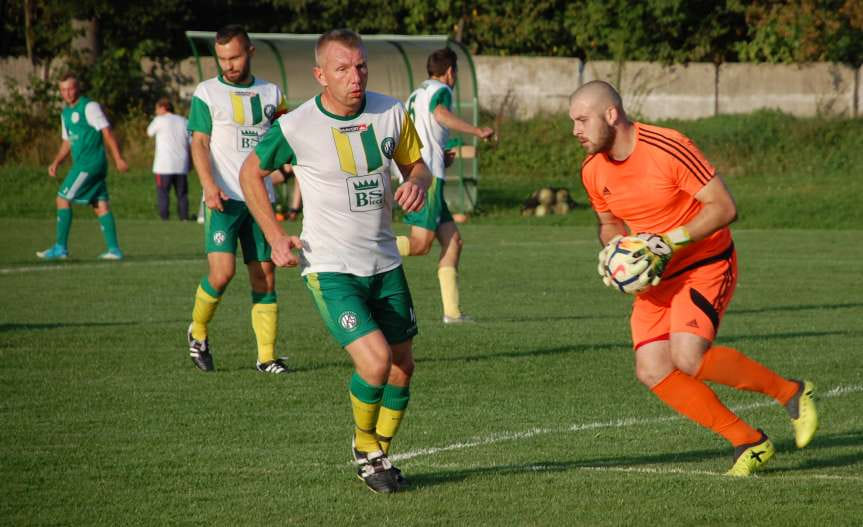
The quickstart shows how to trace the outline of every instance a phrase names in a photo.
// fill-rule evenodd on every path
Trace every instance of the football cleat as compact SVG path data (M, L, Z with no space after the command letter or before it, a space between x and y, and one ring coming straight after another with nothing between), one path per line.
M67 248L57 244L56 244L45 250L36 252L37 257L44 260L65 260L68 256L68 252Z
M724 475L739 477L745 477L762 468L772 458L775 453L775 449L772 443L763 431L759 429L762 438L755 442L735 447L734 464Z
M795 434L795 443L798 448L804 448L810 443L818 427L818 417L814 401L814 383L806 380L802 381L795 380L799 386L797 393L785 406L791 418Z
M99 259L104 260L116 261L123 260L124 256L121 250L117 248L107 250L103 253L98 256Z
M371 491L378 493L392 493L398 491L399 487L393 467L387 456L381 451L366 453L359 453L358 466L357 475L367 486Z
M213 371L214 369L213 359L209 349L208 339L206 337L203 341L194 339L191 332L192 326L190 323L187 333L187 339L189 347L190 357L192 361L198 369L206 372Z
M444 315L442 320L444 324L452 324L456 325L459 324L472 323L476 321L473 318L467 315L463 314L457 317L451 317Z
M280 374L284 374L292 372L287 365L283 362L283 358L279 358L272 361L264 362L265 363L257 362L256 367L258 371L263 373Z

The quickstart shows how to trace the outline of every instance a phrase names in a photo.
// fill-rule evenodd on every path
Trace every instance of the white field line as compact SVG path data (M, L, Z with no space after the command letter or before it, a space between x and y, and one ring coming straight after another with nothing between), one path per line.
M0 268L0 275L50 271L63 271L67 270L72 271L82 269L123 267L132 266L150 266L173 265L191 263L202 263L207 261L203 257L199 259L177 259L155 260L133 261L90 263L76 264L72 263L64 264L49 264L28 266Z
M481 437L472 438L464 441L443 446L418 449L390 456L395 461L435 455L443 452L467 449L506 441L523 440L546 434L557 433L576 432L608 428L619 428L633 426L645 426L683 419L683 416L672 415L663 417L643 418L630 417L608 421L585 423L577 423L565 427L547 428L535 428L518 432L500 432ZM820 398L830 398L843 396L853 393L863 392L863 385L841 385L816 395ZM775 401L765 401L758 403L738 406L731 409L736 412L741 412L773 405Z

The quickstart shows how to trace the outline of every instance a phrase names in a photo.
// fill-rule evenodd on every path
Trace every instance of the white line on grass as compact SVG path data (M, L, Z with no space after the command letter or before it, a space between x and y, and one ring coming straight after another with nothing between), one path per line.
M724 477L723 473L698 470L687 470L675 468L631 467L580 466L575 468L582 470L604 472L643 473L652 474L665 474L696 475ZM771 475L771 479L777 477L787 479L815 479L863 481L863 477L857 476L850 476L819 474L798 474L787 473L783 474ZM545 470L544 467L537 470Z
M404 460L433 455L443 452L467 449L507 441L529 439L544 434L567 432L575 432L607 428L617 428L650 425L683 419L683 417L675 415L647 418L638 418L632 417L600 422L584 423L578 423L562 428L534 428L519 432L501 432L482 437L473 438L465 441L439 447L433 447L409 451L391 456L392 460ZM840 385L820 394L819 398L829 398L842 396L853 393L863 392L863 385ZM773 400L731 408L736 412L741 412L773 405Z
M168 259L164 260L151 260L133 261L73 264L52 264L28 266L0 268L0 275L35 272L48 271L77 270L80 269L103 268L134 266L151 266L172 265L190 263L199 263L205 261L204 259Z

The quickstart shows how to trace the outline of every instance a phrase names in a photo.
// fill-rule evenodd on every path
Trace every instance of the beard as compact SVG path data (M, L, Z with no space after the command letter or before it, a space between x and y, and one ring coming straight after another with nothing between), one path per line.
M613 145L616 138L616 134L617 130L613 127L603 123L603 127L599 130L597 139L595 143L595 147L588 153L593 154L599 152L608 152Z

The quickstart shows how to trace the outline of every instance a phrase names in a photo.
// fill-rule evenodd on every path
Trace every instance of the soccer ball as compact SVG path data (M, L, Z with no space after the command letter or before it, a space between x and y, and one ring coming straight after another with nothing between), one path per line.
M650 286L650 280L643 274L649 266L649 251L645 240L632 236L627 236L619 239L607 254L604 265L606 273L610 280L610 286L615 288L621 292L634 295L647 290Z

